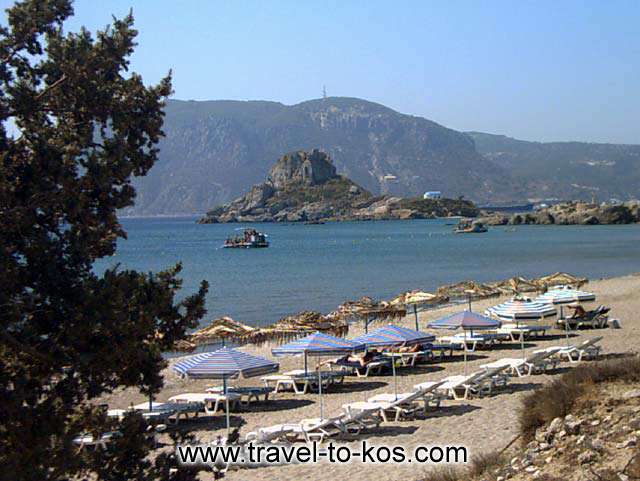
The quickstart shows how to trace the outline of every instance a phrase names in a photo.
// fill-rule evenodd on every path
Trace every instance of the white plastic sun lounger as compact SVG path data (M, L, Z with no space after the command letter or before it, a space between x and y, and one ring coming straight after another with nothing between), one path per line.
M292 432L299 425L292 423L290 424L277 424L263 428L259 428L255 431L248 432L245 436L245 442L253 442L259 444L266 444L277 440L283 437L288 433Z
M378 404L382 418L385 422L389 421L387 413L391 412L394 416L394 421L399 421L401 417L410 417L420 410L426 414L430 405L430 401L437 400L437 406L439 406L441 397L432 395L443 382L436 382L425 388L420 388L411 392L396 395L388 393L380 394L369 398L367 402L374 406Z
M338 434L345 433L347 429L344 423L345 414L336 417L320 419L321 418L304 419L299 423L289 432L285 435L286 441L294 441L300 439L308 443L315 442L321 443L327 438Z
M226 395L222 393L183 393L169 398L169 401L177 404L196 403L201 403L204 407L204 412L209 415L215 414L220 409L224 409L228 399L230 409L234 409L239 402L241 397L240 394L234 393L227 393Z
M304 370L294 370L281 374L277 374L265 376L261 378L267 388L272 384L275 386L273 391L274 395L282 390L292 389L295 394L305 394L314 387L317 389L318 385L318 373L313 371L309 371L305 374ZM334 383L341 383L344 378L344 373L332 371L323 371L320 375L320 379L323 385L323 389Z
M558 363L558 359L553 357L556 351L550 350L541 350L536 352L524 359L520 358L503 358L491 363L481 365L480 367L486 370L504 367L506 367L510 375L521 377L527 376L536 373L541 373L547 370L556 368Z
M78 446L79 451L88 447L95 447L103 450L107 450L107 444L112 441L113 438L121 434L118 432L108 432L103 434L97 439L91 434L83 434L78 436L73 439L73 443Z
M273 392L273 388L263 387L227 387L227 393L237 394L241 397L239 401L241 405L249 405L252 401L259 402L262 395L265 402L269 400L269 395ZM224 390L224 386L214 386L206 389L206 393L212 393L221 394Z
M274 386L273 391L274 395L279 392L284 391L291 388L295 394L306 394L310 387L310 381L308 377L304 378L299 376L286 375L282 374L275 374L266 376L261 378L265 385L265 387L271 387L272 383Z
M438 338L436 342L443 344L447 344L459 347L463 349L466 342L468 352L474 352L480 346L493 343L483 337L479 336L472 336L468 335L465 340L465 338L457 335L452 336L443 336Z
M385 368L391 368L391 359L382 359L380 360L375 360L367 362L364 366L360 366L355 363L351 363L347 365L340 363L335 360L329 362L329 366L333 369L335 366L338 370L332 372L337 372L346 373L344 372L354 373L357 377L364 378L369 377L369 375L380 375Z
M438 390L444 391L455 400L466 400L475 395L480 397L491 394L496 387L506 386L509 377L504 374L508 366L502 366L477 372L467 376L462 375L445 378L443 383L438 387Z
M321 419L320 418L304 419L297 423L293 423L279 424L249 432L245 437L246 442L252 441L257 443L280 442L293 442L301 440L308 443L315 442L320 442L329 437L350 432L354 432L359 433L363 427L368 427L367 421L369 421L367 414L358 413L353 416L344 413L339 416ZM380 421L373 423L377 426Z
M144 419L150 421L167 420L176 424L178 423L181 416L187 419L190 413L197 415L198 412L203 410L203 405L201 401L193 400L183 402L152 402L150 411L149 406L149 402L144 402L132 407L133 410L140 411ZM171 421L170 416L175 415L175 419Z
M512 342L522 342L524 337L524 339L534 337L543 337L550 328L550 326L542 325L520 325L518 326L514 324L502 324L504 325L496 330L497 335L500 336L508 335Z
M357 435L364 429L370 429L377 428L382 420L380 415L379 408L371 409L367 408L363 409L346 409L344 404L342 409L345 409L345 414L341 421L345 433Z
M598 344L603 338L601 335L584 341L576 346L570 346L559 350L555 354L561 359L565 359L572 363L577 363L589 359L596 359L600 354L602 348Z

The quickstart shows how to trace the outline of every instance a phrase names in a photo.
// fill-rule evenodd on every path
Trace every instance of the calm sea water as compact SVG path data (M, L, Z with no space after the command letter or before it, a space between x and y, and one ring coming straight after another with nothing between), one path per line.
M620 275L640 271L640 225L616 226L517 226L513 232L504 227L493 227L487 234L454 235L444 220L431 220L331 223L320 225L261 224L255 227L269 235L271 247L267 249L221 249L224 239L244 226L233 224L197 225L194 218L154 218L150 219L123 219L123 224L129 235L128 240L120 242L117 254L97 265L98 270L120 263L124 267L145 271L159 271L182 260L185 294L195 291L201 278L210 281L210 291L207 299L208 319L224 315L255 325L265 324L305 309L328 312L344 301L367 295L383 299L411 289L433 290L440 285L466 279L493 281L517 275L528 277L564 271L595 278Z

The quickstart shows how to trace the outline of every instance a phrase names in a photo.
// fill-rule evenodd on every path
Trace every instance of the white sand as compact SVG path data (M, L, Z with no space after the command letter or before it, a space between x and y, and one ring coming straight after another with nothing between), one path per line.
M363 436L368 442L383 445L402 445L409 448L419 445L460 443L466 445L471 454L503 448L518 432L518 412L521 398L533 389L552 379L552 375L538 375L512 381L510 388L492 397L467 401L446 401L436 414L425 419L384 423L378 429ZM602 343L605 354L638 351L640 323L637 318L640 307L640 274L591 282L584 288L597 293L597 302L612 307L611 317L620 319L624 329L589 330L579 331L579 337L572 338L572 343L598 335L606 337ZM227 472L228 480L269 480L310 478L316 480L370 480L375 478L406 481L420 478L428 467L415 464L365 464L354 462L348 465L329 464L284 466ZM318 394L298 395L282 393L278 395L274 402L254 404L233 416L242 416L247 423L241 432L245 433L258 427L319 416ZM344 385L333 389L324 396L325 415L339 414L344 403L366 399L377 393L393 392L393 381L390 375L363 379L352 377L346 378ZM398 385L399 392L411 390L414 384L461 373L464 367L459 356L460 362L449 362L399 370ZM224 415L204 417L185 425L202 443L224 434ZM181 392L197 392L212 384L211 381L182 380L167 369L165 387L156 399L163 400ZM472 372L477 366L502 357L520 357L519 344L506 344L492 350L480 351L470 358L468 372ZM144 396L132 390L117 392L105 399L114 408L145 401ZM420 324L423 328L427 322L464 308L459 306L423 312L420 317ZM527 343L528 350L565 343L562 332L554 331L552 339ZM300 367L302 358L284 358L280 360L282 371ZM494 298L473 303L473 308L479 312L500 301ZM259 347L242 348L270 358L271 344ZM260 379L238 380L237 385L260 385ZM409 327L414 327L413 314L401 323ZM353 326L348 337L356 337L362 330Z

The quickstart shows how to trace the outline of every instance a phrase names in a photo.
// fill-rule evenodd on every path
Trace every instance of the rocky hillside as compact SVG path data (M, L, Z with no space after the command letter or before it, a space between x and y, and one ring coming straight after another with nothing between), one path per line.
M640 198L640 145L625 145L572 142L555 142L547 143L522 141L500 135L495 135L469 131L468 135L474 140L477 150L487 160L519 177L527 180L530 192L528 197L540 199L559 198L557 199L591 200L593 196L600 201L616 198L622 200Z
M640 359L635 355L624 355L620 358L580 365L526 396L520 412L520 435L508 443L503 450L478 455L465 467L446 467L433 470L420 481L627 481L640 479L640 374Z
M576 224L583 225L612 224L627 224L640 222L640 201L630 201L618 204L594 204L577 201L557 204L535 212L519 213L508 215L501 213L494 213L482 217L481 221L491 225L543 224L572 225Z
M344 175L375 195L385 194L406 197L419 195L428 190L441 190L445 196L453 198L463 195L467 198L483 202L527 197L522 182L514 181L508 171L479 155L470 137L423 118L402 114L378 104L354 98L328 98L287 106L276 102L254 101L169 101L166 108L165 131L166 137L160 144L160 159L148 175L138 180L136 205L123 213L130 215L157 215L205 212L213 206L235 199L266 177L273 162L284 152L320 148L331 155L338 173Z
M335 167L326 153L314 149L310 152L298 151L283 155L272 167L265 182L253 186L248 193L232 202L212 209L201 219L200 223L235 222L291 222L312 221L428 218L451 215L477 215L478 211L470 201L444 199L438 200L410 199L388 196L375 197L368 191L344 176L338 175Z

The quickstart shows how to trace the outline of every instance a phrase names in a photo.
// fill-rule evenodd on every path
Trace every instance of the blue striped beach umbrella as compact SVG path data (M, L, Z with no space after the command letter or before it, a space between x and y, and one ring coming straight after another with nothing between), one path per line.
M501 321L487 317L471 311L463 311L461 312L452 314L438 320L430 322L428 325L429 328L438 329L463 329L465 334L464 341L464 371L466 375L467 363L467 354L466 331L490 329L495 329L501 327Z
M577 302L584 302L593 301L597 298L594 293L574 289L570 286L558 286L549 290L535 299L536 301L543 302L550 304L559 304L559 305Z
M358 342L364 345L368 348L373 347L382 347L395 346L405 344L417 344L425 342L431 342L436 339L433 335L419 331L391 324L381 327L371 332L360 336L353 339L354 342ZM393 353L387 353L392 359L391 365L394 382L394 392L397 398L397 389L396 366L394 355Z
M498 320L494 319L469 311L462 311L431 322L428 325L429 328L438 329L461 329L473 331L473 330L494 329L499 328L502 323Z
M525 297L518 296L508 301L489 308L485 312L485 314L499 319L514 321L519 327L519 321L526 320L539 320L548 317L552 317L556 315L556 310L554 306L545 302L535 301ZM525 356L524 333L520 333L521 350L524 360Z
M508 301L489 308L485 311L485 315L503 320L512 320L517 322L523 320L536 320L556 315L556 309L550 304L546 302L535 301L528 298L516 297Z
M191 356L174 364L173 369L183 376L196 379L220 379L224 381L240 377L248 378L262 375L277 371L280 366L276 362L227 347L215 351L203 353Z
M223 379L223 393L227 395L227 380L240 377L247 378L259 376L278 371L279 364L264 358L226 347L224 347L216 351L203 353L191 356L173 365L173 370L185 377L197 379ZM226 404L227 437L229 434L230 424L228 398Z
M326 334L320 332L316 332L303 338L298 339L273 349L271 353L275 356L297 355L304 354L305 373L307 370L307 355L320 356L340 354L345 354L364 349L364 346L360 343Z
M393 346L403 344L417 344L427 342L432 342L436 338L431 334L391 324L381 327L369 333L360 336L353 339L353 342L359 343L369 347L378 347Z
M346 339L333 336L319 332L316 332L303 338L298 339L273 349L271 353L275 356L297 355L304 354L304 370L306 375L308 371L307 355L320 356L340 354L345 354L364 349L362 344ZM320 370L318 370L318 391L320 399L320 419L324 418L323 413L322 382Z

